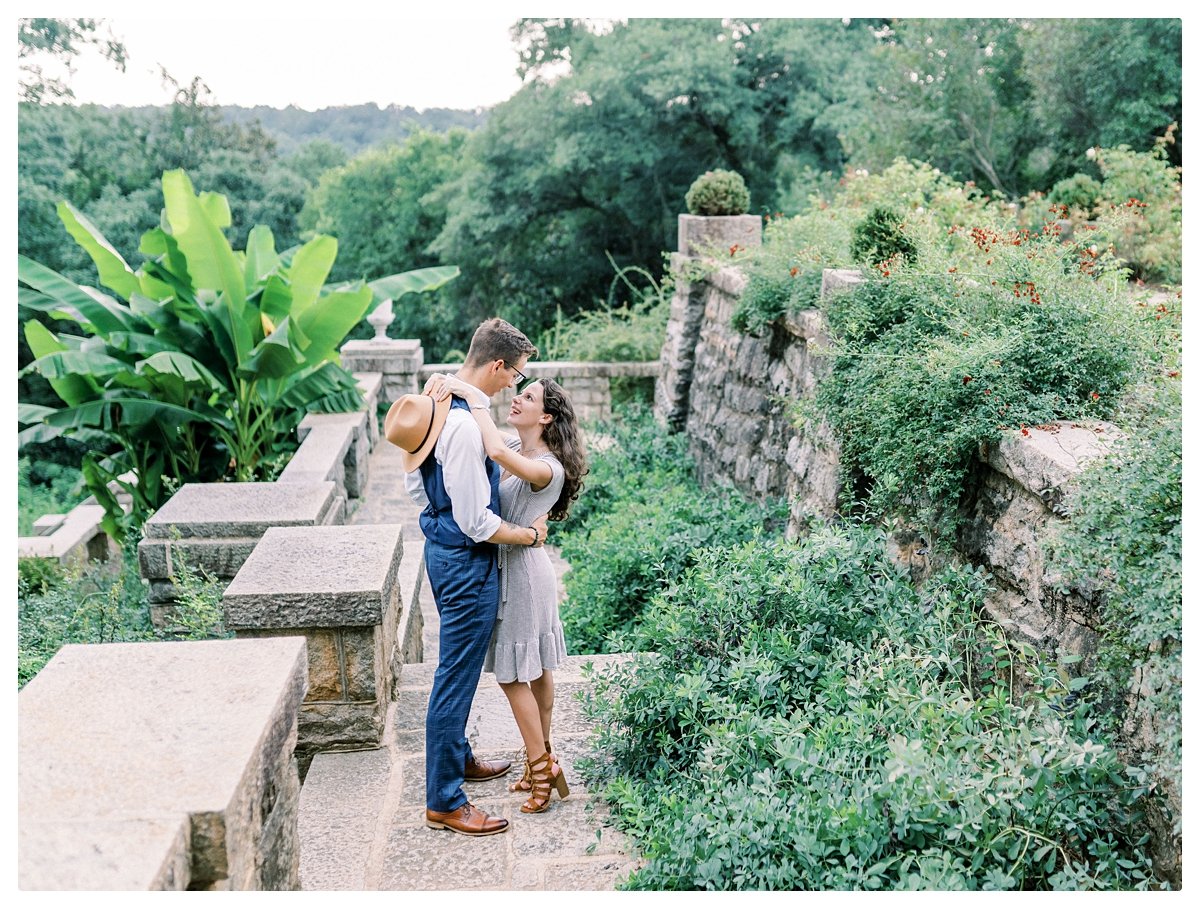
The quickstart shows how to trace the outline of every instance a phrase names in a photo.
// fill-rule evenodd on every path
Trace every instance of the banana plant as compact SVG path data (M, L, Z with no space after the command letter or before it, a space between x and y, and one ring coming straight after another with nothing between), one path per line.
M325 284L338 252L336 238L319 235L297 248L277 253L271 231L261 224L250 231L245 250L233 250L224 233L233 221L224 195L196 191L182 169L163 173L164 211L159 225L143 234L139 249L147 259L135 270L83 214L65 200L58 205L58 217L96 266L99 288L79 285L29 258L18 256L19 305L79 325L80 334L53 333L35 318L24 322L24 334L36 359L25 369L45 376L64 407L19 405L20 445L67 434L93 447L82 467L89 489L107 509L106 530L120 538L124 521L111 486L114 481L130 493L140 518L158 508L178 482L227 478L243 481L257 478L285 453L305 412L347 410L362 406L355 379L339 364L338 348L352 328L384 298L436 290L460 273L456 266L426 268L365 282Z

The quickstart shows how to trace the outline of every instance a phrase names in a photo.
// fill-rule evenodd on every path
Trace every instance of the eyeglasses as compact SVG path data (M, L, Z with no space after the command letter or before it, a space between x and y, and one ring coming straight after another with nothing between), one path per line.
M527 381L526 375L517 368L506 362L505 365L515 373L517 378L517 384L520 385Z

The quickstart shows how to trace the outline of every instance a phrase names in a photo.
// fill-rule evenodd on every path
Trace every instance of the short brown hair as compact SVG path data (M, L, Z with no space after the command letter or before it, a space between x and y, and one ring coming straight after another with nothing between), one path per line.
M466 359L466 365L470 367L482 366L497 360L504 360L506 364L513 365L523 356L533 357L537 356L537 349L528 338L511 324L500 318L492 318L481 323L474 333Z

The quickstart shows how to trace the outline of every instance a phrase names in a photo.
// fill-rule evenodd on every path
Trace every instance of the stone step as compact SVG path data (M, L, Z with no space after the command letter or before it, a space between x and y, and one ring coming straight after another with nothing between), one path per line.
M554 797L547 812L526 816L518 810L526 795L506 791L520 776L521 739L503 693L490 674L482 676L466 731L479 758L512 760L515 764L506 778L467 785L468 796L484 811L510 819L507 832L481 839L427 828L424 823L424 716L435 665L429 663L406 665L397 701L390 710L382 748L373 751L319 754L314 758L301 791L299 829L302 889L338 890L611 890L638 865L628 840L610 825L608 808L585 787L574 765L583 754L590 731L575 695L586 687L582 666L627 659L626 655L571 656L556 674L555 748L572 791L565 801Z

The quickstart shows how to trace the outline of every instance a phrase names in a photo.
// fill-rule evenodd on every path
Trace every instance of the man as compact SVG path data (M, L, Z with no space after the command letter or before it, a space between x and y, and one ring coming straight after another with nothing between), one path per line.
M499 593L496 544L541 546L545 539L547 519L543 516L530 527L511 526L500 518L499 466L486 456L481 435L467 402L460 398L447 399L448 409L426 396L409 395L394 404L384 424L388 438L405 448L406 489L424 509L419 519L424 536L426 569L440 618L439 659L430 695L426 723L426 826L474 836L492 835L507 829L508 820L490 816L470 803L462 788L463 782L496 778L509 770L510 762L477 762L465 735L466 723L497 616ZM480 390L488 398L516 384L530 356L538 350L518 329L498 318L485 321L475 331L465 363L455 376Z

